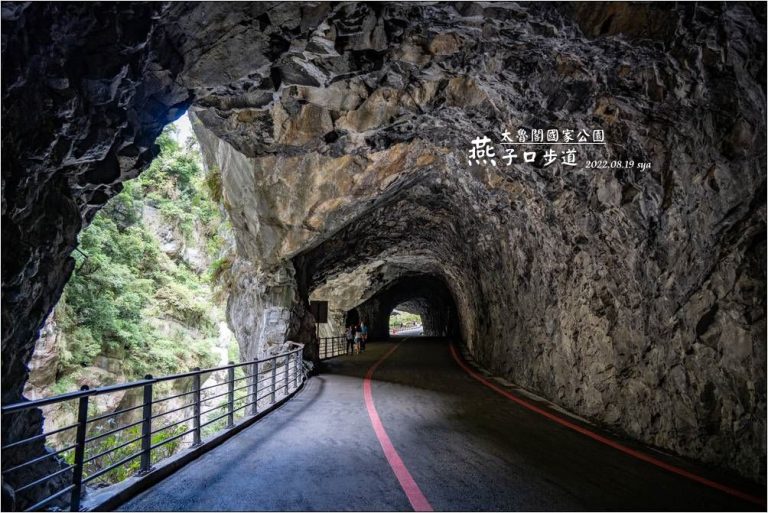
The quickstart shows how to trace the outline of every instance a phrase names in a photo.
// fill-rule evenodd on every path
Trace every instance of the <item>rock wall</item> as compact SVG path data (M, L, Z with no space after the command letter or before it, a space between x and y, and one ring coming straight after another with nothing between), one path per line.
M293 309L301 304L296 292L296 287L292 268L286 267L277 271L267 272L256 271L250 262L239 260L233 266L231 271L236 277L230 292L227 308L228 323L233 329L240 348L241 359L245 361L264 358L270 355L281 353L288 338L296 339L295 332L298 328L291 323L295 320L292 316Z
M121 189L121 182L136 176L158 154L153 142L165 125L182 114L191 100L188 90L178 87L172 79L179 55L157 50L155 35L162 4L106 5L96 8L87 4L8 3L2 6L2 152L2 404L21 400L34 345L43 324L59 297L75 263L70 255L76 244L77 234L93 217L96 211ZM43 419L39 409L22 415L4 416L2 423L3 440L9 442L41 433ZM54 478L35 490L38 496L14 497L3 483L3 509L14 503L22 508L34 503L48 489L51 493L64 486ZM25 446L20 454L4 454L3 469L45 450L42 441ZM60 467L52 459L28 469L27 476L16 476L26 483Z
M362 316L385 310L375 294L410 273L423 272L447 283L459 313L462 338L480 362L509 379L549 397L565 407L654 445L756 476L763 474L765 420L764 273L765 102L763 36L764 12L749 5L678 7L615 5L549 7L471 4L375 7L349 4L331 9L313 29L306 12L283 27L306 34L289 39L267 77L246 94L197 106L200 122L230 147L229 156L217 160L225 176L230 211L242 236L242 253L255 262L293 261L300 293L335 287L347 306L378 300L376 308L360 307ZM605 129L608 148L582 151L581 158L649 161L650 170L592 170L528 165L469 167L465 160L471 134L499 134L504 128L564 126ZM375 273L389 263L402 269L379 281Z
M101 6L10 3L3 6L2 120L8 128L2 135L2 263L2 348L3 402L19 400L27 374L26 367L42 324L59 297L74 265L70 256L82 226L90 222L98 208L121 189L121 182L136 176L158 154L153 142L165 125L182 114L191 100L189 92L173 82L174 69L179 63L179 56L167 51L156 30L161 4Z
M570 409L642 441L758 479L765 473L765 7L757 4L356 4L202 4L132 6L4 5L3 77L22 77L3 88L3 220L3 378L3 399L17 398L35 335L70 270L68 255L81 224L152 156L151 142L161 126L192 101L208 163L222 169L225 201L236 233L239 263L228 316L242 348L258 352L269 337L284 334L311 341L313 328L305 307L310 294L336 283L338 303L360 304L405 276L426 275L445 283L458 313L461 338L482 365ZM472 137L520 128L604 128L608 145L581 150L580 160L631 160L652 164L644 170L544 167L541 162L468 166L467 151ZM266 311L278 312L273 326Z

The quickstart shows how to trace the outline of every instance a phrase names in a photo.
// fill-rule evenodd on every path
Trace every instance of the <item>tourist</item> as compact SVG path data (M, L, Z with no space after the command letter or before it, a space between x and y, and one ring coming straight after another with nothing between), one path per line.
M345 334L346 342L346 350L347 354L351 354L353 352L354 338L353 327L351 326L347 326Z
M365 352L365 349L368 337L368 328L367 324L363 321L360 326L361 338L361 350Z
M357 326L356 326L354 330L354 354L359 354L361 349L362 335Z

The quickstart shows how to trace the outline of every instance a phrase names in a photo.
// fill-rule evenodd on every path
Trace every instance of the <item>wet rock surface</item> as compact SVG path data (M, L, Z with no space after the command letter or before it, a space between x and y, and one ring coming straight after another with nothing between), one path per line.
M244 355L257 355L273 340L312 341L313 325L306 308L309 296L335 283L336 312L384 297L398 283L418 275L445 285L459 318L458 331L471 352L486 368L575 412L645 442L758 479L765 476L765 7L756 5L504 4L173 4L89 6L3 4L3 400L18 399L36 334L71 270L70 253L81 225L155 154L151 144L161 127L189 105L208 164L222 171L225 202L235 230L239 261L228 314ZM650 162L646 170L543 167L542 163L468 166L467 153L472 138L523 128L605 129L607 146L581 150L580 158Z

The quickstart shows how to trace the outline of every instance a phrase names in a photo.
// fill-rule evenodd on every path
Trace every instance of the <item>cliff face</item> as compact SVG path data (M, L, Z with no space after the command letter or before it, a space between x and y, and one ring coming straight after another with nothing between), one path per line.
M491 370L566 407L646 442L757 478L765 469L765 9L757 5L501 4L260 4L84 7L48 5L4 6L3 87L3 143L3 398L18 398L35 335L71 268L68 257L81 224L152 157L151 143L161 126L189 104L207 161L222 171L224 197L238 244L228 315L244 356L253 357L287 337L310 342L313 328L305 307L308 297L328 298L336 314L367 301L383 301L406 279L439 282L422 304L444 304L458 315L454 327L476 358ZM484 135L499 143L503 131L520 129L604 129L607 145L579 148L579 166L466 162L471 139ZM584 169L584 160L629 160L651 164L647 169Z

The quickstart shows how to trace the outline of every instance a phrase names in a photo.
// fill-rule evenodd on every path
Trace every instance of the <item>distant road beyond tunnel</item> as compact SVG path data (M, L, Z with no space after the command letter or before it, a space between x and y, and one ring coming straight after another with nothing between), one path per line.
M283 407L122 506L122 510L348 510L409 511L413 509L465 510L765 510L761 506L658 467L595 440L525 408L471 377L452 357L448 341L436 339L418 338L368 344L367 352L326 362L326 372L308 381L304 389ZM755 497L764 497L765 491L707 474L707 478ZM644 453L699 476L704 472L676 459L641 448ZM593 428L536 403L536 406L578 425ZM365 374L371 375L368 402L364 390Z

